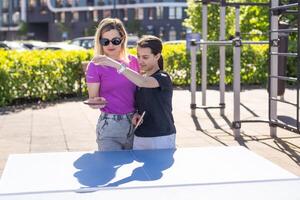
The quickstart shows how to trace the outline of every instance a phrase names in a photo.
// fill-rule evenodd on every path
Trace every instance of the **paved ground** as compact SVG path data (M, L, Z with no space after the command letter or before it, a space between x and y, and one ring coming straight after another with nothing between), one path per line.
M82 103L83 100L73 99L61 102L24 106L14 109L0 109L0 175L1 175L9 154L22 153L45 152L80 151L96 150L95 133L95 128L99 111L91 109ZM241 145L260 155L287 170L299 176L300 176L300 135L278 128L277 138L271 138L268 124L262 123L256 123L242 124L242 138L237 141L234 137L229 125L233 117L233 92L226 92L226 105L225 116L221 117L218 109L202 110L197 110L195 119L190 116L190 92L187 90L175 90L173 103L175 123L177 128L177 147L231 146L234 145ZM241 119L267 119L267 92L263 89L244 90L241 94ZM278 113L281 119L293 122L296 114L295 107L278 104ZM218 91L210 90L207 93L207 105L218 105L219 97ZM296 101L296 90L287 90L285 96L286 100ZM200 106L201 92L197 93L197 101Z

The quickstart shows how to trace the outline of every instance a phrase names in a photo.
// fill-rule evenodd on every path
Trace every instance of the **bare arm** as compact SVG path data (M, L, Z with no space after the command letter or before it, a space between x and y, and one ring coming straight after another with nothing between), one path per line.
M145 77L129 68L126 68L123 73L124 77L125 76L131 81L135 84L140 87L149 88L155 88L159 87L159 83L158 82L155 78L151 77Z
M158 82L155 78L151 77L147 77L143 76L142 75L127 67L126 67L122 73L122 74L136 85L140 87L149 88L154 88L159 87L159 83ZM123 66L118 62L108 57L104 56L95 56L92 61L97 64L99 64L115 68L115 69L120 70Z
M89 98L91 98L98 97L99 95L99 93L100 83L87 83L88 92Z

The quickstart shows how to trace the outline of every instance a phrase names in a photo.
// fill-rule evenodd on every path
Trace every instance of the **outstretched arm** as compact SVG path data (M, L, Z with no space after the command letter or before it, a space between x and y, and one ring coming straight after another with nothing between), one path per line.
M136 85L140 87L149 88L154 88L159 87L159 83L158 82L155 78L151 77L147 77L143 76L142 75L127 67L123 64L119 63L119 62L108 57L107 56L99 55L100 56L96 56L91 60L96 64L104 65L106 66L115 68L119 73L123 73L122 74Z
M97 109L105 107L106 100L102 97L99 97L99 92L100 84L98 83L87 83L89 99L85 102L92 108Z

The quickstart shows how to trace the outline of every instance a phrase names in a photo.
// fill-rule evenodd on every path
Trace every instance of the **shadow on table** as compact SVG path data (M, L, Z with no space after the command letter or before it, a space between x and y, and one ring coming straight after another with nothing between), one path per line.
M163 171L169 168L173 165L174 161L173 155L176 149L163 149L159 150L145 150L123 151L100 152L88 153L83 155L78 159L74 163L75 168L81 170L73 174L78 180L81 185L88 187L98 188L101 187L115 187L133 181L151 181L160 179L163 175ZM136 168L132 171L131 175L122 179L118 180L114 182L110 182L116 177L117 170L121 168L124 165L134 162L134 161L144 164L141 166Z
M133 162L133 158L128 151L118 151L114 152L113 151L109 152L101 152L87 153L83 155L74 162L74 167L80 170L73 175L79 180L80 184L90 187L102 186L106 184L115 177L116 171L123 165L128 164Z

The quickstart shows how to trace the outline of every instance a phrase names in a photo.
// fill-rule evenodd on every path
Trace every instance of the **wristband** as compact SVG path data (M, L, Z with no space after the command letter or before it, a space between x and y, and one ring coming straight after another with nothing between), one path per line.
M122 74L126 69L127 67L123 62L120 66L120 68L116 71L120 74Z

